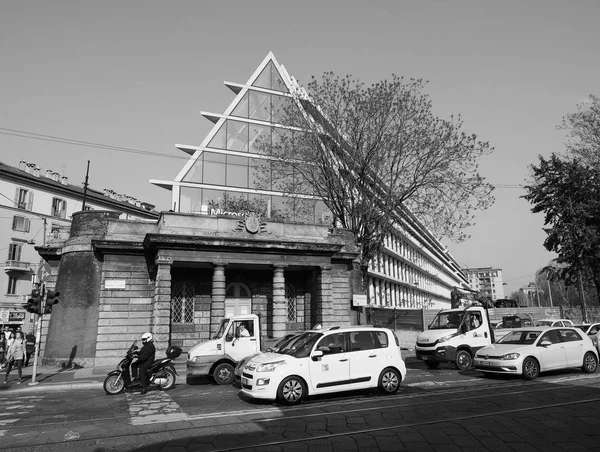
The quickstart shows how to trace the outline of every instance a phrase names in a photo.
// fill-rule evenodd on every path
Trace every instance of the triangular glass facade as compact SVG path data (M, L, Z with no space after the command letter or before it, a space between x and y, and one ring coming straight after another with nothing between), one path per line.
M289 94L292 82L281 68L273 55L269 54L238 94L185 167L175 181L179 183L179 190L174 190L174 205L177 211L205 214L241 214L248 210L257 212L266 219L321 223L329 222L330 218L322 202L315 199L303 199L286 197L273 190L270 178L268 159L271 143L276 144L282 135L292 132L281 125L285 110L294 107L295 103Z

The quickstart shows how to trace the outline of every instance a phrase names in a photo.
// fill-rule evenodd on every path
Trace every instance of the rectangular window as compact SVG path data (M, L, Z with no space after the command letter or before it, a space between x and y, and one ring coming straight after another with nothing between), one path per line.
M13 277L14 276L10 276L8 277L7 294L9 295L13 295L17 294L17 278Z
M33 192L29 190L22 188L16 187L15 202L16 206L20 209L32 211L33 196Z
M58 198L53 198L52 202L52 206L51 215L55 217L64 218L62 219L66 218L66 201L62 199Z
M14 216L13 218L13 222L12 229L15 231L25 232L29 232L30 230L30 220L27 218L18 216Z
M21 259L22 245L17 243L12 243L9 245L9 249L8 256L7 260L14 261L20 261Z

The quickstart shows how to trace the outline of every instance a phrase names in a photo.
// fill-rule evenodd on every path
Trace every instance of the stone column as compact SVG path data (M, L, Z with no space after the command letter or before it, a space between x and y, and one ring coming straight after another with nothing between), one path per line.
M332 293L332 289L331 266L321 266L317 279L317 316L324 329L334 326L334 311Z
M211 320L210 325L211 323L210 332L212 338L217 332L221 321L224 317L225 313L225 291L226 287L225 268L227 262L221 261L213 262L214 269L213 270L212 292L211 303L211 311L210 316Z
M172 259L168 257L157 256L155 263L157 267L155 285L155 293L153 307L153 326L152 330L153 338L156 350L164 353L168 347L170 342L171 318L171 273Z
M273 338L279 338L285 336L287 328L286 324L287 320L287 308L285 292L285 288L284 265L274 265L273 280Z

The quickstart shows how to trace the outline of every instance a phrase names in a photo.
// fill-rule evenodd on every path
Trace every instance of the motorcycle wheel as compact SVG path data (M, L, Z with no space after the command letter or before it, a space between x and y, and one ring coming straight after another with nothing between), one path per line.
M105 393L109 395L116 395L120 393L124 390L125 386L124 380L118 375L108 375L104 382L103 386Z
M167 368L166 370L165 368L166 378L167 382L163 385L159 386L161 390L168 390L172 389L175 385L176 381L176 376L173 370L169 368Z

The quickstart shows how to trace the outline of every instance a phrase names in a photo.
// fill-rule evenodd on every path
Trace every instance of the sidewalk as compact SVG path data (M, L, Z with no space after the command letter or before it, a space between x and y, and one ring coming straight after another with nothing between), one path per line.
M97 388L101 389L104 381L108 373L116 369L116 366L87 368L76 367L70 368L64 368L37 366L35 382L38 384L32 385L33 364L31 362L30 365L22 368L22 372L23 380L21 384L17 384L18 380L18 372L16 368L12 369L8 378L8 384L1 384L5 377L5 370L0 371L0 391L9 390L25 390L29 391L42 390L61 390L79 388ZM186 365L185 361L177 360L174 363L176 370L180 377L185 378L186 372Z

